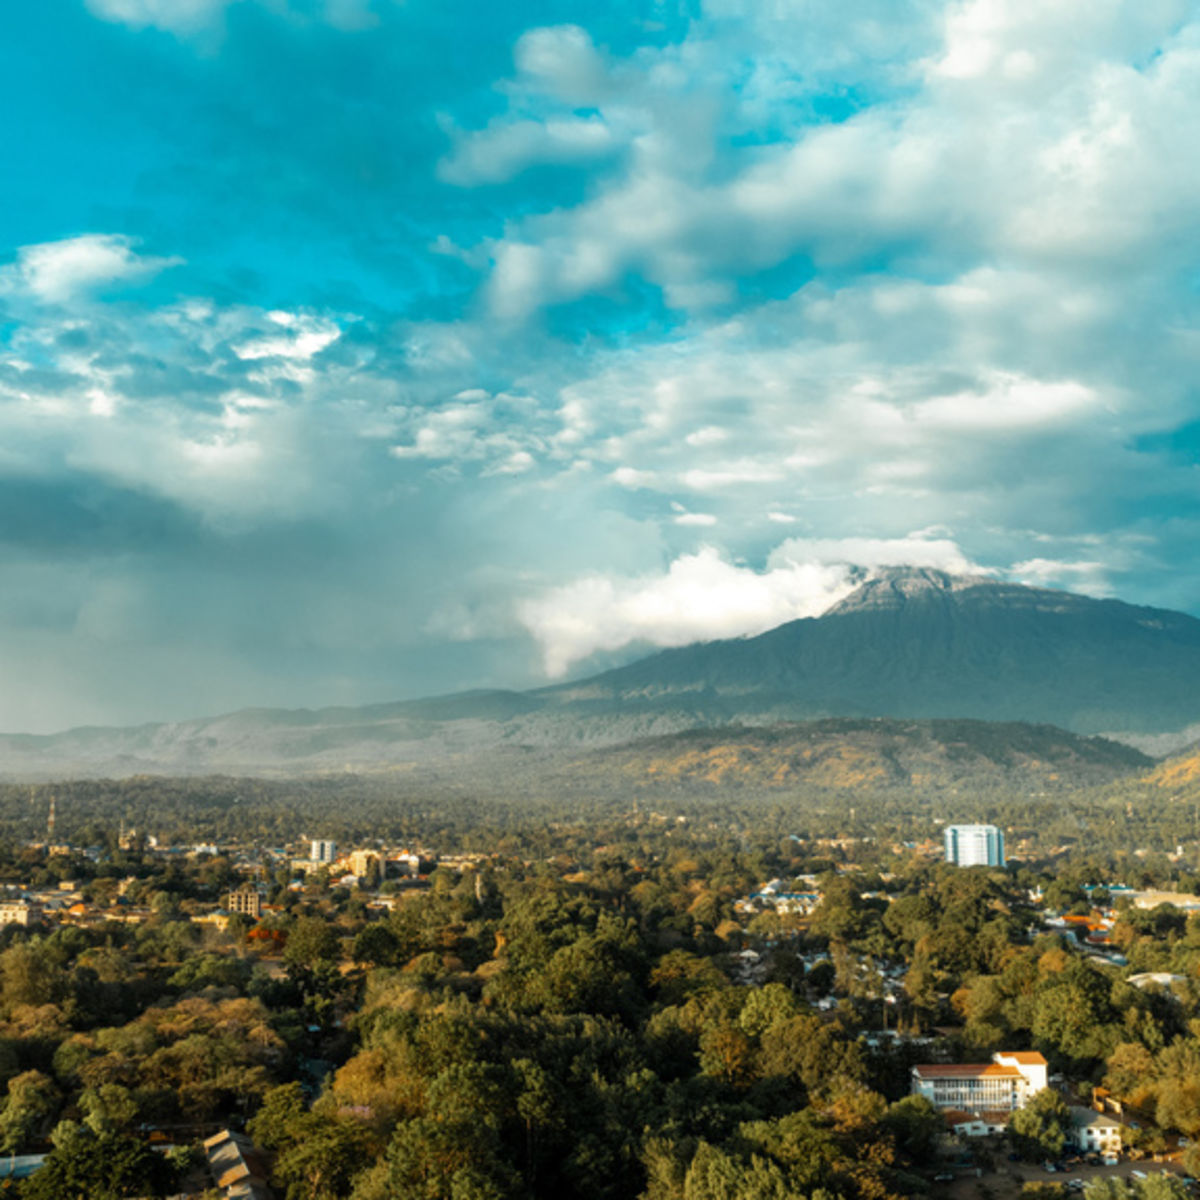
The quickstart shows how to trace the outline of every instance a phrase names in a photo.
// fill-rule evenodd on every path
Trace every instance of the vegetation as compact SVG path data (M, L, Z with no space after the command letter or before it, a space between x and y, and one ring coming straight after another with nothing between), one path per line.
M174 1161L148 1148L152 1136L183 1146L222 1127L244 1128L269 1155L272 1182L288 1200L382 1200L386 1197L809 1198L872 1200L929 1194L946 1144L944 1118L909 1090L911 1064L934 1057L976 1062L998 1049L1039 1049L1070 1087L1045 1093L1011 1122L1012 1148L1032 1160L1063 1153L1067 1106L1103 1086L1139 1117L1132 1148L1150 1153L1181 1136L1200 1141L1200 919L1168 903L1140 910L1119 899L1110 940L1126 961L1095 959L1070 929L1046 925L1047 910L1086 917L1120 885L1190 893L1200 882L1191 805L1143 776L1036 797L1004 789L951 810L949 787L921 798L897 789L854 791L854 810L834 806L829 789L715 804L702 794L657 809L599 798L529 798L524 810L467 796L404 797L378 778L274 782L223 779L96 782L0 790L0 882L53 890L66 880L94 914L84 923L0 929L0 1151L50 1155L22 1189L26 1196L162 1194L179 1185ZM297 874L287 842L306 832L356 845L408 844L433 868L437 853L460 855L411 885L371 873L358 887L320 870ZM1007 869L953 869L937 860L940 815L990 815L1025 856ZM269 905L260 922L234 917L224 929L198 919L247 878ZM805 916L750 899L770 879L821 893L818 908ZM56 846L30 843L56 796ZM1166 984L1130 983L1143 972L1161 972Z

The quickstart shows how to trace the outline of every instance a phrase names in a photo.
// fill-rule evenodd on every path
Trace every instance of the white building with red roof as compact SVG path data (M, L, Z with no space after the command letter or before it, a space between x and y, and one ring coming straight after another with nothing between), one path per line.
M1010 1113L1022 1107L1048 1084L1048 1063L1040 1053L999 1051L994 1054L991 1062L972 1064L917 1064L911 1070L911 1092L927 1097L939 1109L971 1114Z

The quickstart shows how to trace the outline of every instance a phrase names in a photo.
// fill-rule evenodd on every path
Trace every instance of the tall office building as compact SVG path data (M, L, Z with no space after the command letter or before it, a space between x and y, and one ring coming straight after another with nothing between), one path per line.
M1003 833L994 825L951 825L944 830L945 857L947 862L960 866L1005 866L1005 861Z
M336 860L336 843L331 840L323 840L313 839L311 843L311 860L323 864L330 864Z

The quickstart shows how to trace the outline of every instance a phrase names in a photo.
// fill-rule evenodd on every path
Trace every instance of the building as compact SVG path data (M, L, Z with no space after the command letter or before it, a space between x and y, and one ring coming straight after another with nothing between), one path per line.
M1071 1126L1069 1137L1072 1145L1081 1153L1098 1153L1106 1156L1118 1154L1122 1147L1121 1124L1111 1116L1087 1108L1072 1106L1069 1110Z
M1048 1063L1039 1052L998 1052L994 1054L991 1062L975 1064L917 1064L911 1070L911 1092L925 1096L939 1109L969 1114L1009 1113L1021 1108L1048 1084Z
M311 841L311 849L310 858L312 862L322 865L332 864L336 858L336 844L333 840L315 839Z
M40 921L42 917L42 910L41 905L22 899L0 901L0 926L14 924L26 926Z
M1004 835L995 825L951 825L944 830L945 861L958 866L1005 866Z
M246 1136L226 1129L204 1140L203 1145L210 1170L218 1190L226 1200L271 1200L272 1194L266 1183L267 1171L260 1152Z
M250 917L256 920L260 919L262 907L262 898L256 886L249 884L245 884L226 895L226 907L229 913L239 913Z
M384 870L382 856L377 851L371 850L359 849L350 853L349 860L352 874L358 877L365 877L370 874L373 868L378 870L382 877Z

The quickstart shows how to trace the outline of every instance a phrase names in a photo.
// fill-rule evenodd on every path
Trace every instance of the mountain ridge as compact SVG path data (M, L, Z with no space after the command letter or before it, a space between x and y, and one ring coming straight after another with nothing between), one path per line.
M257 708L190 721L122 727L87 726L57 734L0 734L0 775L202 773L217 770L264 772L430 766L511 749L569 751L706 728L756 727L829 718L993 721L1055 726L1083 735L1108 733L1148 744L1200 723L1200 621L1185 614L927 568L891 568L868 575L853 592L820 616L790 621L756 636L711 641L669 649L586 678L522 692L490 689L363 706L289 710Z

